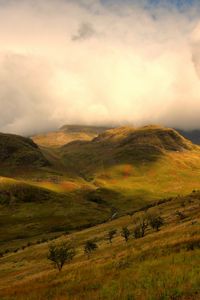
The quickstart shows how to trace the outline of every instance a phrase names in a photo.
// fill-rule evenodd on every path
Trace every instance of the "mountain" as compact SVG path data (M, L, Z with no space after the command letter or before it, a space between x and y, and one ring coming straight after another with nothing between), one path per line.
M81 125L64 125L57 131L51 132L44 134L37 135L32 137L33 141L37 144L44 147L59 147L75 140L84 140L88 141L91 140L99 134L108 129L108 127L87 126Z
M11 165L9 166L15 167L13 166L36 167L42 167L50 165L48 161L45 157L39 148L37 144L36 144L29 138L11 134L0 133L0 165L7 166Z
M118 299L159 299L163 298L198 299L199 295L199 257L200 239L198 227L200 220L200 171L200 147L185 138L174 129L155 126L146 126L141 128L125 127L111 129L98 133L90 129L90 140L75 140L60 147L40 147L28 138L4 134L0 136L0 261L3 272L0 272L0 299L7 299L66 299L115 299L116 293L120 292ZM47 258L49 246L64 241L69 242L76 247L76 257L65 266L61 274L56 274ZM144 236L136 236L135 231L145 218L157 216L162 222L162 228L157 231L152 228L149 220ZM87 240L93 240L98 246L95 252L86 257L84 247ZM122 229L127 226L130 231L129 241L125 242L122 236ZM89 133L89 129L63 128L73 134L82 130ZM112 242L108 242L108 233L114 229L116 233ZM159 289L156 288L159 280Z
M81 177L87 182L97 188L86 196L96 201L106 203L120 214L137 207L158 199L176 195L180 193L186 194L196 188L200 188L200 148L182 136L174 129L157 126L147 126L139 128L124 127L108 130L100 134L91 141L75 141L65 145L59 149L59 154L66 171L70 174Z
M177 130L181 135L190 140L195 144L196 144L200 145L200 130L196 129L197 130L184 131L186 130L177 129Z
M84 169L87 172L93 172L101 168L106 168L112 165L116 165L124 163L129 163L137 165L150 162L155 162L162 156L169 152L181 152L193 150L195 147L190 141L185 139L175 130L168 128L164 128L157 126L146 126L141 128L125 127L117 128L108 130L100 134L91 141L75 141L65 145L61 149L61 153L67 167L75 168L75 170L79 170L84 173Z
M36 239L62 233L80 228L87 227L103 222L113 215L119 217L131 211L137 210L156 201L181 194L186 194L195 189L200 189L200 148L180 135L177 131L170 128L165 128L157 126L148 126L140 128L126 127L111 129L102 132L89 141L74 141L61 147L53 148L40 148L30 139L12 135L1 135L1 163L0 176L4 176L0 181L0 202L2 222L8 221L7 230L3 227L3 240L6 245L6 239L9 244L19 236L20 243L28 239ZM16 173L12 171L13 166L18 168ZM19 233L24 230L24 239ZM35 167L29 172L30 165ZM32 151L37 154L31 156ZM48 168L42 168L47 164ZM71 131L79 129L70 129Z

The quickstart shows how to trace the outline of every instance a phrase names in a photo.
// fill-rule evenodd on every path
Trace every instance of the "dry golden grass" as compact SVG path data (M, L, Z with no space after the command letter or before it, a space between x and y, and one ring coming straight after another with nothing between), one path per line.
M93 139L93 138L97 136L97 134L91 133L77 132L73 133L67 132L60 131L56 132L50 132L46 134L34 136L32 138L33 141L40 146L45 147L52 147L54 148L59 147L76 140L84 140L89 141Z
M157 212L161 214L166 222L159 232L155 232L149 227L144 238L135 239L131 236L129 242L125 243L120 234L121 227L128 226L132 232L134 225L134 221L141 213L130 216L126 216L101 225L66 236L61 237L54 242L58 243L62 240L72 240L76 246L77 254L72 263L66 265L61 273L53 269L47 258L48 247L50 242L29 247L16 253L8 254L1 258L0 287L0 300L7 300L14 299L19 300L46 300L50 299L59 300L89 300L126 300L132 299L143 300L180 299L195 300L200 299L200 211L200 193L194 193L189 197L184 198L178 197L170 201L149 209L147 213ZM83 248L84 242L91 238L96 240L99 249L88 258L84 255ZM118 229L118 233L111 246L105 238L107 233L110 228ZM177 210L184 213L185 217L182 221L176 214ZM192 245L196 245L192 251Z

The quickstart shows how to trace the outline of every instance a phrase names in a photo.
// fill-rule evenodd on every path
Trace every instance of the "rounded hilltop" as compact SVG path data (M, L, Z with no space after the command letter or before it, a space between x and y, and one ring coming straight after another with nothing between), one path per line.
M15 166L38 166L40 167L49 165L49 163L45 157L44 156L39 147L29 138L24 137L12 134L0 133L0 164L3 164Z
M146 125L148 126L137 127L139 128L129 126L125 126L108 130L104 132L92 141L97 143L105 142L117 144L121 146L130 145L134 146L143 145L151 145L157 147L161 150L172 151L177 151L192 150L195 146L188 140L181 135L174 129L161 126L157 125Z

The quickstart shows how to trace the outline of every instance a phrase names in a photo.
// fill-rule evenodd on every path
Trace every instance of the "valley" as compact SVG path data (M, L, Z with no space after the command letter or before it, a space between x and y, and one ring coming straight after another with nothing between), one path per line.
M77 132L72 140L63 140L64 144L40 143L36 144L37 139L24 138L7 134L0 134L0 225L1 271L0 299L26 299L30 300L57 299L139 299L173 299L178 292L183 299L199 299L198 280L198 267L200 232L199 197L200 183L200 147L186 139L173 129L153 125L138 128L124 127L110 129L86 127L63 127L68 130ZM69 240L74 242L77 254L73 262L66 266L60 276L52 269L46 257L49 245ZM141 215L153 213L161 215L164 220L164 225L159 232L155 232L148 226L147 234L141 239L133 239L133 230ZM88 259L84 254L83 246L88 239L96 240L99 249ZM112 245L105 240L106 233L113 228L117 229L117 235ZM129 243L124 243L121 232L123 226L127 226L132 233ZM195 265L189 281L190 286L185 285L190 263ZM175 267L178 279L164 283L166 277L171 276ZM148 272L150 297L146 294L145 279ZM154 291L155 283L159 276L160 290ZM153 280L154 267L159 271ZM161 272L166 264L170 265L168 269ZM34 286L34 294L27 286ZM115 298L115 289L120 291ZM130 282L130 274L135 279ZM188 263L183 267L183 260ZM192 249L187 248L193 243ZM108 275L109 281L104 280ZM103 282L102 288L99 282ZM184 219L180 218L183 213Z

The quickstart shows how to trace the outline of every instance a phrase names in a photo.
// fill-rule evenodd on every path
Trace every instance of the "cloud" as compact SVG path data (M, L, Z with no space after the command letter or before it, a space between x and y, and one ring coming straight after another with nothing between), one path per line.
M81 23L78 30L77 34L73 35L72 38L73 41L83 40L88 39L97 34L96 33L96 32L92 25L93 24L87 23Z
M185 10L164 4L147 5L147 1L122 1L50 0L46 1L36 0L22 0L14 1L0 2L0 34L1 38L0 53L0 131L27 134L45 131L55 128L67 123L88 124L112 124L119 125L126 124L141 125L149 123L158 123L169 126L184 128L200 128L200 39L199 6L198 2Z

